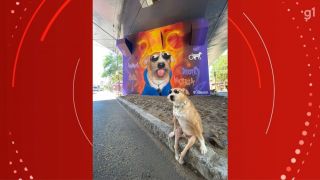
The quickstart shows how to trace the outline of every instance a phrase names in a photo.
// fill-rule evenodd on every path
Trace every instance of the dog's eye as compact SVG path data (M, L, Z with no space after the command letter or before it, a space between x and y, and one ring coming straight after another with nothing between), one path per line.
M172 90L169 90L169 94L173 93L172 92Z
M174 93L179 94L179 91L178 90L174 90Z
M168 60L172 57L171 56L169 53L165 52L163 53L162 54L162 58L166 60Z
M159 58L160 57L156 55L152 55L150 58L151 61L154 62L158 60Z

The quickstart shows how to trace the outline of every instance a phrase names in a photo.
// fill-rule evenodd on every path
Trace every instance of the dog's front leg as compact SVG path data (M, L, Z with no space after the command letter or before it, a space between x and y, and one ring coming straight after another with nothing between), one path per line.
M178 128L174 130L175 138L174 151L175 149L175 156L176 160L179 160L179 156L178 147L179 140L182 134L182 129L180 128Z
M196 137L195 136L191 136L188 140L188 142L183 151L181 152L179 160L179 163L182 164L184 163L184 160L183 160L188 150L192 147L196 140Z
M203 136L202 135L198 138L200 142L200 150L201 154L205 154L207 151L207 150Z
M169 133L169 138L172 138L175 134L176 126L176 122L177 124L175 116L173 116L173 121L172 119L173 123L173 131Z
M188 151L193 145L196 141L197 138L195 136L191 136L188 140L188 144L184 148L180 155L179 162L181 164L185 163L184 162L183 160L185 155L186 155Z

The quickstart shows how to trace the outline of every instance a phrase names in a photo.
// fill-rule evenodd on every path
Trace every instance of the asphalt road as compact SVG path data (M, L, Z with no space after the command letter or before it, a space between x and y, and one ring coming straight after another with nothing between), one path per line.
M127 112L116 100L107 100L103 101L95 101L93 104L94 119L93 123L94 129L94 156L94 179L99 179L110 180L117 179L121 180L130 179L161 179L166 180L193 179L191 180L203 179L186 167L179 165L174 158L174 153L155 139L130 115Z

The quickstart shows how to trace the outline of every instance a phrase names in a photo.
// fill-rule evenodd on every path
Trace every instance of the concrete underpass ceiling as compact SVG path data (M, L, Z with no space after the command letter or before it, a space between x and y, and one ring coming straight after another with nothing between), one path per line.
M227 29L228 29L228 16L227 0L158 0L153 3L153 5L149 6L150 0L93 0L93 35L94 41L115 52L119 52L115 45L115 40L124 36L174 23L203 17L207 19L209 23L209 28L207 37L208 45L208 56L209 64L211 64L227 49L228 35Z

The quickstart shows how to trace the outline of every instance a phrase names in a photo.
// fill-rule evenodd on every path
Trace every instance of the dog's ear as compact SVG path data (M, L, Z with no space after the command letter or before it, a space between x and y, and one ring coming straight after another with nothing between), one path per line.
M185 95L189 96L190 94L188 90L184 88L183 87L182 91Z
M142 66L144 67L148 65L150 58L150 56L146 55L148 56L146 56L142 58L142 62L140 61Z
M148 65L149 61L149 60L150 59L148 55L144 60L144 65Z
M173 63L175 62L175 60L171 54L170 62Z
M174 62L176 62L174 58L171 56L169 65L171 68L175 66L176 63Z

